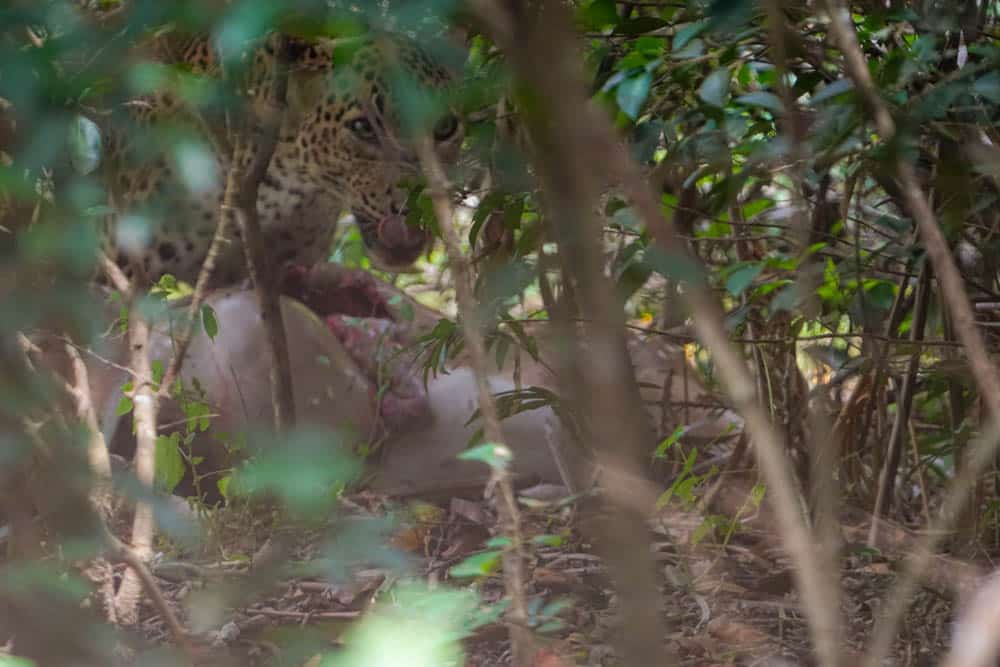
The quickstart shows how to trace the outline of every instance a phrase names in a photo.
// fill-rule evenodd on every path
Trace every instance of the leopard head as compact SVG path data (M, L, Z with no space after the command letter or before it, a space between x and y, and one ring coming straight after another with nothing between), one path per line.
M453 85L453 75L413 42L394 36L375 35L344 45L336 43L310 44L304 52L293 52L289 91L290 123L287 139L294 142L292 167L338 198L344 208L354 215L370 258L378 268L393 271L405 270L425 251L430 237L426 231L407 224L408 183L419 174L418 156L414 148L413 105L437 109L427 125L440 161L448 165L457 159L464 136L464 126L456 112L439 102Z

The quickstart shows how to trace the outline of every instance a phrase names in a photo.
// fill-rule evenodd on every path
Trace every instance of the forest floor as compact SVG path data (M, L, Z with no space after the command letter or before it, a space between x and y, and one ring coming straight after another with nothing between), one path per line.
M728 537L704 528L705 514L669 505L650 524L650 539L659 577L665 645L680 665L815 665L810 638L788 560L780 547L766 506L745 517ZM336 648L346 628L368 610L377 593L393 581L389 569L358 568L337 584L311 576L271 578L267 585L251 584L275 522L224 508L205 520L213 539L198 555L164 549L153 570L167 598L190 629L200 622L205 631L194 635L205 652L204 664L318 665L317 652ZM535 667L614 664L617 599L606 568L579 529L581 511L572 505L558 506L535 502L524 513L526 535L561 535L560 544L530 548L527 593L545 604L564 599L555 628L539 637L546 648L535 657ZM449 568L476 553L496 530L493 508L487 501L453 498L442 503L411 505L410 519L396 525L389 542L409 558L409 571L435 584L449 581ZM867 528L864 516L844 519L841 567L842 611L847 659L859 660L871 638L874 622L896 577L896 568L916 537L901 527L886 529L885 548L878 552L862 547ZM953 605L948 583L922 586L895 643L893 665L936 665L947 649ZM511 654L503 625L480 626L465 642L466 667L485 667L509 664ZM241 604L208 621L197 618L199 605L209 591L256 586ZM283 562L303 566L320 557L320 532L294 530ZM399 504L366 492L342 498L342 510L354 517L383 517ZM163 621L148 602L143 611L142 634L155 645L171 643ZM480 578L476 588L484 603L496 602L504 596L499 575ZM469 578L449 582L468 587ZM948 567L950 576L963 569Z

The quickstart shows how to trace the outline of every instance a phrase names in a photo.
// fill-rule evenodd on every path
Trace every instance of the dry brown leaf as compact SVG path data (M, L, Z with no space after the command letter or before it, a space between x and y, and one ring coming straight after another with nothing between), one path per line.
M723 616L712 620L707 625L708 632L711 636L730 644L741 646L752 644L764 643L770 640L769 636L754 627L727 617Z

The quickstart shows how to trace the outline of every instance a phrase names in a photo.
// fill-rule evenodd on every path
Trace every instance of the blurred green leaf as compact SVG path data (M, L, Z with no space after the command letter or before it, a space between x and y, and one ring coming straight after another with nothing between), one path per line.
M657 447L654 453L654 458L663 458L666 454L667 450L674 446L679 440L685 431L684 427L678 426L673 432L673 433L662 440Z
M323 511L335 500L334 493L356 478L361 470L361 463L352 453L343 434L306 428L302 428L286 435L280 440L260 434L251 439L256 455L233 476L240 493L270 492L285 501L292 510L308 514ZM228 491L234 490L232 483Z
M163 363L161 360L156 359L151 361L151 365L152 379L154 384L158 384L162 381L165 370Z
M736 97L736 102L749 106L764 108L776 114L780 114L784 112L784 106L780 98L772 93L761 91L754 92Z
M1000 104L1000 73L996 72L989 72L977 79L972 86L972 92L984 98L988 101L994 104Z
M710 105L721 108L724 106L729 93L730 77L730 73L729 69L724 67L716 70L707 76L699 88L698 94L701 99Z
M730 271L726 280L726 289L732 296L737 297L741 295L760 274L764 268L763 263L753 263L737 267Z
M496 614L479 610L475 594L470 592L442 589L432 591L418 584L408 584L395 589L392 596L379 604L362 618L344 638L344 648L323 658L321 667L357 667L361 665L395 667L437 667L465 664L461 641L482 624L496 620Z
M825 86L810 97L809 104L816 105L850 91L854 88L852 79L847 78L842 78Z
M488 551L467 557L463 561L449 569L449 573L452 577L461 578L490 576L499 570L502 552L500 551Z
M81 115L77 115L70 124L69 139L70 159L73 166L79 173L85 175L94 171L100 163L102 142L101 131L93 121Z
M566 543L566 539L562 536L558 535L537 535L532 537L531 542L539 546L558 547L562 546Z
M214 341L219 332L219 326L217 317L213 308L208 304L203 304L201 310L203 328L207 336Z
M708 21L699 21L687 25L678 30L674 37L672 47L673 52L679 51L689 44L689 42L706 30L708 27Z
M156 438L155 445L155 471L157 487L171 494L183 478L185 471L185 465L180 449L180 432L175 432L168 436L161 435Z
M652 119L636 125L632 135L631 152L634 159L641 164L652 162L660 145L660 141L665 124L659 119Z
M216 191L220 188L220 182L221 176L216 159L210 147L200 142L184 141L172 147L172 156L176 172L186 189L194 195L202 195Z
M652 74L648 71L643 71L640 75L625 79L617 86L615 99L621 111L634 120L638 117L640 111L648 96L652 81Z
M486 442L463 452L457 457L461 460L474 461L478 461L486 464L492 468L498 468L503 469L508 467L512 461L512 452L504 445Z
M712 0L707 12L711 19L711 26L714 30L729 31L736 29L752 18L754 3L749 0Z
M131 412L134 406L132 399L126 396L122 396L117 405L115 415L121 417Z
M644 259L653 270L672 280L697 284L704 284L704 273L702 268L690 258L680 253L668 255L658 247L654 246L647 249Z
M600 29L610 25L614 25L618 23L619 19L616 4L614 0L590 0L590 2L585 3L580 11L581 18L585 25L593 29Z

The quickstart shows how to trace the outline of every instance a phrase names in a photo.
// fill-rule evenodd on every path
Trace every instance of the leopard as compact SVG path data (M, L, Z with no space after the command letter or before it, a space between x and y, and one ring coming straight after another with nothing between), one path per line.
M398 83L401 75L424 92L442 97L455 90L456 72L408 37L375 32L342 40L288 38L281 62L288 70L286 102L274 152L258 187L256 209L270 266L311 266L328 259L339 222L347 213L356 223L366 252L374 268L396 273L409 269L428 247L430 232L409 223L412 187L421 174L413 131L407 132ZM194 285L208 254L221 216L226 216L228 234L216 254L213 286L229 286L247 278L243 241L233 210L223 205L226 176L234 161L244 168L252 161L249 155L236 156L219 144L219 119L194 114L174 88L167 87L130 102L123 128L106 133L104 171L112 213L104 222L103 241L107 254L129 279L155 281L167 274ZM222 58L216 44L205 36L193 36L156 47L156 59L183 68L170 70L196 76L220 77ZM134 138L150 123L194 123L203 146L195 174L166 150L145 146ZM447 166L456 163L465 134L465 125L454 105L440 106L427 124L437 158ZM278 70L274 35L251 47L245 91L251 110L264 94L266 77Z

